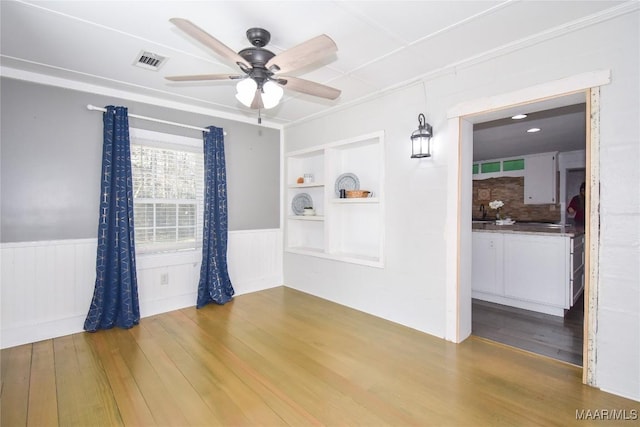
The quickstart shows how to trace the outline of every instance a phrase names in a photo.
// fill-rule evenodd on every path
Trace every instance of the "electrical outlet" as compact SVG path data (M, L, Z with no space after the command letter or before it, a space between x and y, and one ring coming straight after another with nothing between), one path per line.
M160 284L163 285L168 285L169 283L169 277L168 273L162 273L160 277Z

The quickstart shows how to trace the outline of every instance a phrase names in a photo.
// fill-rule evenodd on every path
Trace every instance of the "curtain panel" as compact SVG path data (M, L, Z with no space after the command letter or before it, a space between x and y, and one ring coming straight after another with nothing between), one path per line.
M116 327L130 328L138 324L140 319L136 272L132 181L128 113L126 107L107 106L103 115L104 131L101 189L95 288L90 308L83 328L89 332Z
M207 128L210 132L203 132L205 173L205 195L202 262L198 287L197 308L200 308L211 302L223 304L231 300L235 293L228 273L227 260L227 250L228 228L226 170L223 129L211 126Z

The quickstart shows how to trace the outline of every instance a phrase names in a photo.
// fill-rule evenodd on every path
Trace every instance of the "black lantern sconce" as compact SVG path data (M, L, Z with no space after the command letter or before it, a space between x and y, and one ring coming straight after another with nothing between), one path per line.
M411 158L421 158L430 157L431 155L430 151L431 139L433 132L432 126L425 121L425 116L421 113L418 117L419 125L418 129L413 132L411 136L412 150Z

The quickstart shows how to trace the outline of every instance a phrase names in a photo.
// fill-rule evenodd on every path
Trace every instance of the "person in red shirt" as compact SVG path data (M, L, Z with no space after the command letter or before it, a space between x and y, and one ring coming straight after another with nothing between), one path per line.
M580 227L584 227L585 223L585 183L583 182L580 187L579 194L573 197L570 202L567 208L567 212L573 219L576 226Z

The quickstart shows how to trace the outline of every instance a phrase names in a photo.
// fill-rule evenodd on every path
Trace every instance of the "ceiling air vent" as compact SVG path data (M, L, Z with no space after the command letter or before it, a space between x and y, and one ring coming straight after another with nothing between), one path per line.
M146 51L141 51L135 60L134 65L142 68L151 70L155 71L159 70L168 58Z

